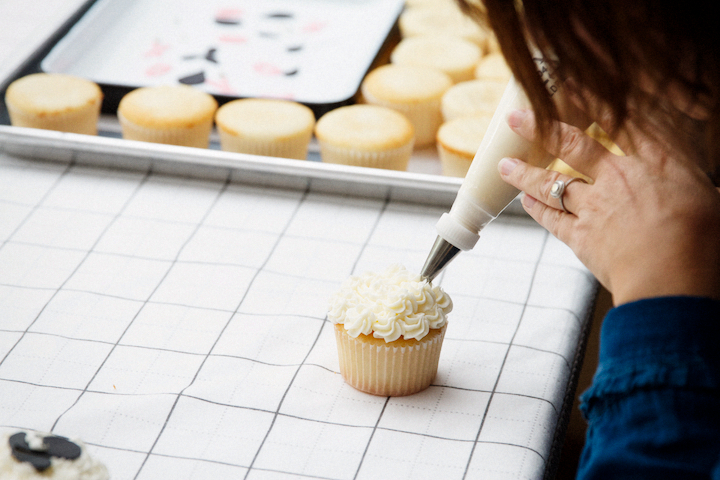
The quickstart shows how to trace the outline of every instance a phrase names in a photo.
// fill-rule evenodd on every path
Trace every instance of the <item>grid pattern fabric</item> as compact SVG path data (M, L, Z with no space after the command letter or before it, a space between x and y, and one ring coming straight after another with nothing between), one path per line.
M339 373L335 341L326 314L328 298L348 276L398 263L419 270L436 235L433 227L443 210L437 207L247 185L96 168L69 163L45 163L0 155L0 433L30 428L84 440L93 455L106 464L114 480L243 478L250 479L422 479L531 479L543 477L580 337L595 290L595 280L568 249L526 217L501 217L486 228L476 249L457 258L437 280L454 300L437 376L430 388L413 396L389 398L366 395L346 385Z

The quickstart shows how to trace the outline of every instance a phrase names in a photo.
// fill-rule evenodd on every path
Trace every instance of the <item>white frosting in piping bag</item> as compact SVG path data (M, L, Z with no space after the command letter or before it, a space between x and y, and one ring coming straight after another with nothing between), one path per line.
M360 276L352 276L344 282L340 290L330 298L328 317L333 323L343 324L348 334L356 338L361 334L372 335L376 338L382 338L388 343L400 338L420 340L428 334L431 328L438 329L445 325L447 314L451 312L453 306L450 298L439 286L433 286L420 275L411 273L400 265L392 265L383 273L368 272Z

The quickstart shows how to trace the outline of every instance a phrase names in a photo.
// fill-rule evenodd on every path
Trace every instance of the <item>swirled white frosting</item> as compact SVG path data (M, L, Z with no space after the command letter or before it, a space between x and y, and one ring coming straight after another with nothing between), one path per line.
M418 274L412 274L402 266L397 264L391 266L381 274L368 272L360 276L352 276L344 282L340 290L331 296L328 317L333 323L343 324L348 334L354 337L363 334L385 339L386 343L394 341L401 337L407 339L413 338L419 340L426 336L431 329L441 328L446 322L446 315L451 312L453 304L450 298L439 286L433 286Z

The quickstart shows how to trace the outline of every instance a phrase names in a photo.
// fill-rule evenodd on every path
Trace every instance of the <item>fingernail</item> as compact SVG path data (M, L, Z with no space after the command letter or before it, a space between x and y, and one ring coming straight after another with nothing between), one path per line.
M513 110L508 116L507 121L509 126L514 129L520 127L523 122L528 115L528 110Z
M523 193L522 203L526 208L531 209L537 201L536 199L531 196L526 194L527 193Z
M498 165L499 170L502 175L506 176L510 174L518 164L520 162L516 159L512 158L505 158L501 159Z

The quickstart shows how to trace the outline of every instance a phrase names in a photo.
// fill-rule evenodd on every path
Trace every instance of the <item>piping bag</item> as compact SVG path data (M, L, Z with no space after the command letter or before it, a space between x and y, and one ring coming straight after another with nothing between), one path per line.
M501 179L498 169L498 162L505 157L519 158L532 165L545 169L555 157L538 145L530 142L512 131L507 123L507 114L516 109L530 109L531 105L522 88L512 77L507 86L480 145L449 212L442 215L436 225L438 235L420 274L430 282L462 251L472 250L480 237L479 232L506 208L521 191ZM549 94L557 104L563 121L585 129L590 123L582 111L566 102L558 100L561 84L554 79L545 59L536 57L535 61Z

